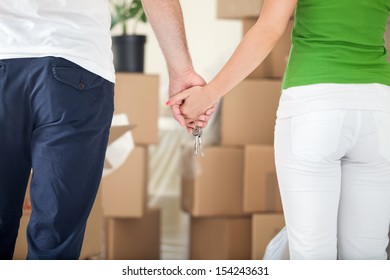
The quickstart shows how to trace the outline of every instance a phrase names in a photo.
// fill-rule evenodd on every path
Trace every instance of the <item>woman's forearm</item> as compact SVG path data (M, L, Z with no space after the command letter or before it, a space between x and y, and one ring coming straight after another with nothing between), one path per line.
M231 57L214 79L212 79L207 87L210 94L216 99L220 98L237 85L262 63L274 47L282 35L287 25L296 4L296 0L267 0L263 7L262 13L254 26L248 31Z

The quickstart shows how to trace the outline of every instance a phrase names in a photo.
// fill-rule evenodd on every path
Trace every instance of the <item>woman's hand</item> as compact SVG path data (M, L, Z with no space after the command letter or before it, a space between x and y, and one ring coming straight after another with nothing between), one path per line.
M204 121L201 119L205 116L211 115L216 109L216 100L208 89L207 85L205 86L195 86L184 91L172 97L168 100L166 104L170 106L177 106L181 103L180 110L185 119L187 125L191 126L191 123L195 123L193 125L194 127L197 121Z

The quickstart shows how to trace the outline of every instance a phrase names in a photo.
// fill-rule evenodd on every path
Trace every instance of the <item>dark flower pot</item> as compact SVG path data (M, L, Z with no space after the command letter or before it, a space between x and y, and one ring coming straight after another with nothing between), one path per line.
M142 35L128 35L124 36L112 36L112 49L114 57L114 64L116 72L144 72L144 52L145 48L146 36Z

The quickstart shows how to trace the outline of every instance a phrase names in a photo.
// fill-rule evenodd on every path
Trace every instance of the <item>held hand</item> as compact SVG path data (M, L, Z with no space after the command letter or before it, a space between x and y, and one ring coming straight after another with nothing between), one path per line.
M209 121L214 113L216 112L218 103L215 103L213 107L207 110L204 115L201 115L198 120L194 121L188 120L187 118L186 123L187 130L189 134L192 134L193 129L197 126L201 128L205 128L208 124Z
M192 70L182 73L178 76L174 76L170 75L169 94L170 97L174 96L179 93L185 90L194 86L202 86L206 84L203 78L196 73ZM171 106L172 113L174 118L178 121L180 125L185 126L189 129L191 129L191 126L187 126L186 123L185 119L180 110L180 104L176 104ZM210 119L213 112L208 112L209 114L202 115L199 121L199 126L206 127L208 122Z
M180 109L182 116L186 119L186 123L189 124L195 121L200 122L204 116L208 116L205 112L211 115L215 111L216 107L216 101L208 90L207 86L195 86L178 94L174 96L168 100L167 105L171 106L175 106L180 105ZM200 125L197 123L198 127Z

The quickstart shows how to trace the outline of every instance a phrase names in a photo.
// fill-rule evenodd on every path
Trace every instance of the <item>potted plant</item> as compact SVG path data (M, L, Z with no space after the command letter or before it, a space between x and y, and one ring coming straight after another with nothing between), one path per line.
M111 0L111 30L116 26L121 26L122 30L121 34L118 36L112 36L112 49L114 56L114 60L115 70L121 72L144 72L144 52L146 39L146 35L140 35L136 34L138 23L142 22L146 23L147 19L143 9L141 0ZM128 22L131 18L133 22L132 30L128 30Z

